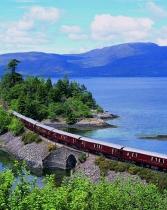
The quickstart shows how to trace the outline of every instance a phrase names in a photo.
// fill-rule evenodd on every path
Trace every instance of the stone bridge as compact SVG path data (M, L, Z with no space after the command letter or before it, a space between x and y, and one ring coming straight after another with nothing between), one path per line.
M43 167L46 169L54 169L58 168L63 169L71 169L75 167L79 162L79 157L83 152L67 147L61 147L51 152L43 161Z

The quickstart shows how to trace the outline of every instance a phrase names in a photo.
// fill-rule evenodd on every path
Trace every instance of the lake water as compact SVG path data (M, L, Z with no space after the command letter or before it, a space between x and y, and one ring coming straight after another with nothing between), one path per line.
M167 141L153 140L144 140L139 138L140 136L151 135L163 134L167 134L167 78L85 78L83 79L79 78L75 78L76 81L83 84L92 92L94 96L97 101L104 109L109 111L120 116L120 118L113 120L109 121L110 123L118 126L118 128L114 128L100 129L92 131L85 132L81 131L80 134L86 136L104 141L120 144L125 146L129 146L133 147L167 154ZM10 159L2 153L0 153L0 171L7 167L9 167ZM58 79L53 79L54 82Z
M118 126L118 128L113 128L101 129L92 131L84 132L81 131L80 134L93 138L99 139L105 141L133 147L167 154L167 141L153 140L144 140L139 138L140 136L151 135L163 134L167 134L167 78L87 78L85 79L75 78L76 81L83 84L92 92L94 96L97 101L104 109L109 111L120 116L120 118L113 120L109 120L110 123Z

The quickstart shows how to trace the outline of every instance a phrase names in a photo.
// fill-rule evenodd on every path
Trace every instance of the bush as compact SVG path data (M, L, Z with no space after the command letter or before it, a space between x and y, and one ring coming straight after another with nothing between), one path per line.
M49 142L48 147L49 152L54 151L52 150L56 150L57 146L54 144L50 143Z
M78 158L81 163L82 163L86 161L86 153L82 153L78 156L80 157Z
M128 170L129 166L130 165L120 162L119 161L115 167L115 171L118 172L123 172Z
M99 166L100 172L100 173L102 176L106 176L109 170L113 170L117 172L122 172L126 171L130 173L130 174L137 175L142 179L149 183L155 184L161 191L165 189L167 189L167 174L157 171L152 170L147 168L143 168L135 165L124 162L122 162L114 160L107 160L103 156L96 158L95 163L95 164Z
M7 132L9 123L10 123L11 119L11 118L7 112L5 112L1 107L0 109L0 134L2 134L6 132Z
M8 129L11 133L12 132L13 135L17 136L23 133L24 131L24 127L20 120L19 120L16 118L12 118L11 122L8 127Z
M66 119L66 123L70 125L75 124L77 122L77 118L76 118L75 114L71 113L69 113Z
M30 131L25 133L24 133L22 137L22 142L23 140L24 144L28 144L34 142L38 143L42 141L40 137L38 137L40 136L35 133Z
M133 175L137 175L135 174L139 173L140 170L142 170L138 167L136 166L130 166L128 170L129 173Z

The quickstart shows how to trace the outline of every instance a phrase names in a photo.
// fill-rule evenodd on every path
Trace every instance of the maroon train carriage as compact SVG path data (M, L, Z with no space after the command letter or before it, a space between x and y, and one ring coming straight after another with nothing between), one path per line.
M28 118L23 115L20 114L14 111L12 113L15 117L19 118L25 125L27 122Z
M143 150L128 147L124 147L123 150L122 154L123 160L126 160L132 162L139 163L145 165L147 165L160 168L161 169L167 169L167 155L163 154L160 154L155 152L151 152Z
M128 147L124 147L120 145L104 142L101 141L88 138L73 134L53 128L40 123L30 118L24 116L14 111L12 114L20 119L24 124L27 128L53 141L61 143L89 152L103 154L110 157L115 157L122 160L127 161L138 163L145 165L153 166L162 169L166 169L167 171L167 155L137 149Z
M54 132L53 133L54 128L49 126L47 126L41 123L36 123L34 127L34 132L38 133L40 135L51 140L53 140L53 136Z
M97 140L89 138L83 137L80 138L80 139L82 147L85 151L89 151L95 153L97 153L105 155L109 157L112 157L121 158L122 148L122 146L117 144L115 144L104 142Z
M79 148L79 143L78 139L82 137L81 136L69 133L61 130L55 129L54 128L53 133L54 131L53 138L56 142L58 140L59 143L63 143L67 145L73 146L75 148Z

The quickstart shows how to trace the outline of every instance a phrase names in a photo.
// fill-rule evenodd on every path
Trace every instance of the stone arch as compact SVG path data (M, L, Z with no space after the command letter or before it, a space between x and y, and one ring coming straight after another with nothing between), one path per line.
M75 168L77 162L76 157L72 154L70 154L67 159L66 162L66 167L67 169L71 169Z

